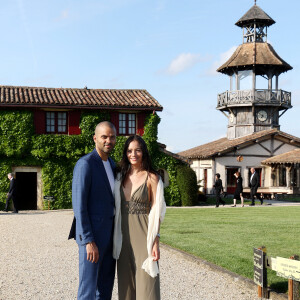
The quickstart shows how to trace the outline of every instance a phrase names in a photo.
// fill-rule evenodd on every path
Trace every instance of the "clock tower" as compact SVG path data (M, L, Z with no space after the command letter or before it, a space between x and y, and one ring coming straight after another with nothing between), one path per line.
M230 90L218 95L217 109L221 111L228 119L227 139L233 139L248 135L256 132L273 128L280 128L279 119L291 106L291 93L280 89L279 86L279 78L280 74L293 68L281 58L267 41L267 28L276 22L269 16L257 5L255 0L254 6L234 24L243 29L243 43L238 47L229 60L217 69L218 72L228 75L230 78Z

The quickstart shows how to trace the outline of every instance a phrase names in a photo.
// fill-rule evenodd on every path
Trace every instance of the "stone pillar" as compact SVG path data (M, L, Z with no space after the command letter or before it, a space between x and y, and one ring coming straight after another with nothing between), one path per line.
M291 175L290 177L291 169L293 167L289 166L286 166L286 185L289 189L291 186Z
M271 177L270 180L271 180L270 182L270 186L276 186L276 177L277 179L276 172L276 168L275 166L271 166L270 169L271 172L270 177Z
M249 187L249 180L250 180L248 171L249 171L247 167L244 169L244 179L245 177L244 183L244 187Z
M262 168L261 175L261 187L264 187L265 185L265 168Z
M269 75L268 80L268 88L271 92L272 88L272 77L273 76Z
M235 74L236 78L236 90L239 90L240 88L240 84L238 71L237 70Z
M279 76L277 75L276 74L276 79L275 84L276 88L275 86L276 90L278 90L278 80Z
M211 185L209 186L207 186L207 194L212 194L214 190L213 187L215 180L216 168L216 164L215 159L212 159L211 164L211 175L210 173Z

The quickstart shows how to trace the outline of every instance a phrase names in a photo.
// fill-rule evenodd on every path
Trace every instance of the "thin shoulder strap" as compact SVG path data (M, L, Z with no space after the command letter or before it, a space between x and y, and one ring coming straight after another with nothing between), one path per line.
M149 172L147 172L147 176L145 182L147 182L149 176Z

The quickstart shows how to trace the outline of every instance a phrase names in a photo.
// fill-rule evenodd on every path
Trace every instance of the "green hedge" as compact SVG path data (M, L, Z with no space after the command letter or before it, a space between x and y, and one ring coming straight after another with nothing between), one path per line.
M192 169L187 166L179 166L177 169L177 182L179 187L180 195L181 193L182 206L192 206L197 204L198 196L198 190L196 173Z

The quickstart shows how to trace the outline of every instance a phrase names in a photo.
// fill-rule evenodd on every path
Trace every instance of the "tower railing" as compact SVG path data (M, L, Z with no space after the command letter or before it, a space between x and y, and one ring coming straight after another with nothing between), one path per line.
M227 91L218 95L218 103L217 108L220 108L233 105L254 104L254 103L280 105L286 107L291 107L291 93L283 90L256 89L254 90L243 90Z

